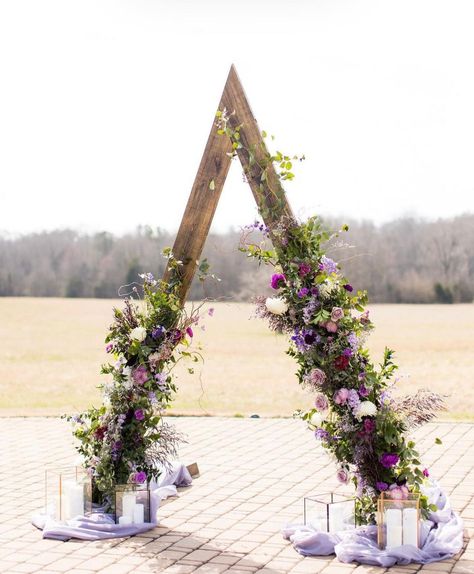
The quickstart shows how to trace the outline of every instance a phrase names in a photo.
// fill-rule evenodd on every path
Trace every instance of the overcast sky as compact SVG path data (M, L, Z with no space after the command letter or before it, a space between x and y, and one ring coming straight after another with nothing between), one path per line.
M364 218L380 223L405 214L434 218L474 211L474 2L450 0L292 0L113 0L0 0L0 230L14 233L66 227L123 232L142 224L177 229L197 168L230 65L234 61L260 126L275 135L279 150L305 154L308 160L298 168L296 180L287 186L289 201L300 216L316 213ZM218 231L248 223L257 214L249 188L241 181L240 165L233 165L214 223Z

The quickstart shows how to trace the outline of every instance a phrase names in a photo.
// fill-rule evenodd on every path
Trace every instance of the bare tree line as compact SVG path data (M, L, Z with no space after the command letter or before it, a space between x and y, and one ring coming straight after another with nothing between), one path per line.
M404 218L379 226L369 222L347 221L325 221L331 227L336 227L342 223L348 223L350 230L331 246L331 255L342 264L344 272L356 289L368 289L371 302L402 303L445 303L472 302L474 298L474 215L464 215L450 219L442 219L435 222ZM174 235L164 230L139 227L134 233L118 236L105 232L86 235L73 230L62 230L30 234L14 238L0 237L0 296L86 297L109 298L118 296L120 286L137 281L139 273L150 271L159 278L164 271L165 261L160 255L162 248L173 245ZM204 255L211 264L213 272L222 279L219 283L193 283L190 299L209 297L230 300L249 300L254 296L268 291L268 280L271 270L257 267L238 251L240 232L230 231L225 234L211 234L207 241Z

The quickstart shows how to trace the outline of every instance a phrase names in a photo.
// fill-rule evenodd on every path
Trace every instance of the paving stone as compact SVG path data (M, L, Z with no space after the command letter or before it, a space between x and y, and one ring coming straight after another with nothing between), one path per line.
M424 462L452 496L453 507L462 513L466 529L465 553L445 562L387 569L354 564L342 564L334 557L301 557L281 535L280 530L284 522L302 522L303 498L319 490L318 484L340 491L333 463L298 421L270 419L249 420L197 417L173 419L173 423L190 438L190 442L182 446L180 454L183 460L197 460L202 474L191 488L179 488L179 498L170 498L159 510L161 525L137 537L93 542L43 540L40 532L30 525L30 515L40 509L45 464L72 465L76 455L73 449L69 426L65 421L52 418L26 418L0 419L0 431L5 448L0 461L0 481L7 480L11 465L25 469L19 480L23 489L23 499L19 502L0 497L4 516L0 529L0 573L85 574L154 574L158 572L185 574L192 572L283 574L409 574L417 572L431 574L474 574L474 466L474 425L465 423L431 423L418 430L415 437ZM435 436L443 436L443 445L432 447Z

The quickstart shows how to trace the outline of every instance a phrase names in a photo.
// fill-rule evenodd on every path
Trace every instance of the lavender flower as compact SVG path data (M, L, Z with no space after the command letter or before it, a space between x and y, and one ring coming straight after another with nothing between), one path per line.
M360 400L359 395L357 391L353 389L350 389L348 394L347 401L348 404L351 408L354 414L356 413L359 408L360 404Z
M364 384L363 384L359 387L358 392L360 396L361 397L366 398L369 394L369 390L366 388Z
M324 429L321 428L317 428L314 434L316 436L314 437L322 441L329 441L330 437L330 436L329 432Z
M341 468L337 470L336 476L339 482L340 482L343 484L347 484L349 481L349 475L347 471L345 469Z
M376 488L381 492L386 491L388 488L388 484L382 481L377 481L376 484Z
M355 333L351 331L347 337L348 344L349 344L353 351L357 351L359 347L359 340Z
M323 385L326 380L326 376L325 374L322 370L318 368L314 368L308 373L307 378L308 382L315 388L319 388Z
M324 255L323 254L319 268L320 270L325 272L328 274L337 273L337 266L336 262L329 258Z
M302 299L302 298L306 297L309 293L310 292L308 288L304 287L300 289L297 294L298 298Z
M152 337L154 340L158 339L164 335L166 331L166 330L162 325L158 326L152 330Z
M140 365L140 366L133 370L132 377L134 381L137 385L142 385L147 381L149 377L149 373L144 365Z
M134 416L137 421L143 421L145 417L144 413L142 409L138 409L134 411Z
M324 394L320 393L316 396L314 403L315 407L320 411L324 411L329 407L327 398Z

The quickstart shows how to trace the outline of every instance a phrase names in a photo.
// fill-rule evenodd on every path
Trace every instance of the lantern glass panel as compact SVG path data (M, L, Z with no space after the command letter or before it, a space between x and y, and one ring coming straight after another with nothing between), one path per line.
M404 498L400 499L391 498L389 494L382 493L377 502L377 512L378 542L380 549L389 549L405 545L410 545L419 548L420 510L420 496L411 494Z
M92 486L90 478L84 469L80 467L73 467L71 468L53 468L45 470L45 511L48 516L58 521L66 521L80 516L84 516L91 513L92 509Z
M355 498L335 493L323 493L304 498L304 523L319 531L331 533L355 528Z
M119 524L141 524L150 522L150 491L147 483L140 484L131 483L127 484L116 485L115 490L114 511L115 509L115 522Z

